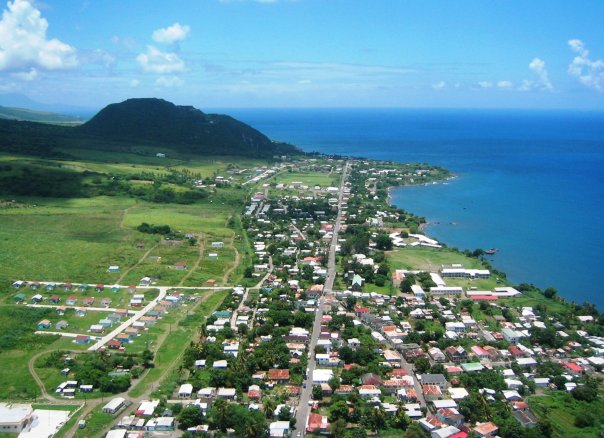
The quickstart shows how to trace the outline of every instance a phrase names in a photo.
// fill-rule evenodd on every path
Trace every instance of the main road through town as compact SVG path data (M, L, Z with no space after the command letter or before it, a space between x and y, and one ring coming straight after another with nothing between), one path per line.
M346 181L349 170L349 164L347 161L343 168L338 196L338 210L336 222L334 226L332 238L329 250L326 280L324 286L323 293L319 300L318 307L316 312L310 341L308 349L308 367L306 376L301 390L299 403L296 415L296 429L302 437L306 434L306 428L310 410L309 403L312 393L312 375L315 368L314 351L320 334L320 330L323 313L323 306L325 301L325 297L331 295L336 275L336 251L338 239L342 218L342 205Z

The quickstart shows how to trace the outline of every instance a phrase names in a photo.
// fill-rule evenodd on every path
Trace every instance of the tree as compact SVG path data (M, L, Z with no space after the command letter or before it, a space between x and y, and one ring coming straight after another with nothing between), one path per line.
M228 402L222 398L218 398L214 403L209 412L209 416L210 422L213 428L220 430L224 432L230 425L230 419Z
M576 387L571 393L575 399L585 401L590 403L596 400L598 395L597 384L585 384Z
M330 431L335 438L343 438L346 430L347 423L344 419L340 418L330 424Z
M312 389L312 398L315 400L322 400L323 398L323 393L322 389L319 385L315 385Z
M264 415L265 413L266 418L271 418L277 406L277 402L275 399L268 397L264 397L262 400L262 404Z
M382 406L376 406L368 409L362 419L363 424L374 432L378 432L386 427L386 412Z
M393 244L390 238L387 234L383 233L381 233L376 237L375 241L377 250L378 249L383 250L391 250L393 246Z
M419 424L414 422L408 428L405 433L404 438L429 438L430 436Z
M198 406L194 405L190 405L183 408L177 417L179 425L178 424L179 429L184 430L197 425L201 424L203 416L201 410Z
M348 405L344 400L340 400L332 405L329 409L329 413L328 417L330 422L333 422L339 419L348 420Z
M328 384L334 392L340 385L340 380L338 377L334 376L333 377L329 379Z
M282 406L278 413L278 419L281 421L288 421L292 418L292 414L291 409L289 406Z
M407 277L402 280L400 284L400 288L401 292L405 293L409 293L413 291L411 287L414 283L414 282L411 278Z
M582 410L577 413L574 422L575 426L581 428L591 427L594 426L596 421L594 416L591 412Z
M431 366L430 361L424 356L420 356L422 357L417 358L414 363L416 371L421 374L426 373L428 372Z
M262 438L268 436L266 419L264 418L263 414L257 411L250 411L245 417L243 433L241 436L251 437L256 438Z
M552 287L549 287L543 291L543 295L547 298L550 299L554 299L557 294L557 290L556 289Z

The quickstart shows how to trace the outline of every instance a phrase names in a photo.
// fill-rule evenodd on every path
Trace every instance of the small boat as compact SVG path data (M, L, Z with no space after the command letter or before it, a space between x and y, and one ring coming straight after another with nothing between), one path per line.
M493 255L497 253L498 251L498 249L494 248L492 248L485 251L485 253L489 255Z

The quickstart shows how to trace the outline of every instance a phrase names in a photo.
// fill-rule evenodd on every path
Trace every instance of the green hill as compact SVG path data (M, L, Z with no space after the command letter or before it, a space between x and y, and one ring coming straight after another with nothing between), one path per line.
M82 118L50 112L37 111L28 109L0 106L0 119L38 122L42 123L74 125L83 123Z
M268 157L298 152L296 148L289 144L274 142L263 134L251 127L226 115L207 114L190 106L178 106L160 99L147 98L143 99L131 99L107 106L89 121L79 126L52 126L39 123L0 119L0 150L16 153L50 156L57 155L57 149L68 154L70 149L112 150L123 152L139 151L143 148L150 147L166 152L173 151L185 154L218 155L233 155L255 157Z

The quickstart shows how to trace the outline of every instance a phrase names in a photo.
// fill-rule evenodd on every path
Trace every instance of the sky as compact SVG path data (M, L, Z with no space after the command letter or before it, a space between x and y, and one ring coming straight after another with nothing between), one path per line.
M604 1L532 0L490 0L174 0L169 2L144 0L0 0L0 95L8 93L22 94L38 102L96 108L133 97L156 97L200 108L326 107L530 108L604 110Z

